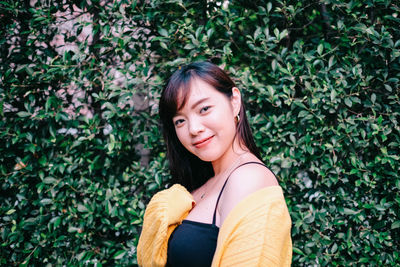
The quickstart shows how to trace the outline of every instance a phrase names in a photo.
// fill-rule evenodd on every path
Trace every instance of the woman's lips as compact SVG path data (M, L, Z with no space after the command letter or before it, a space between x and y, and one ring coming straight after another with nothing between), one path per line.
M194 143L193 145L197 148L200 148L206 145L211 142L211 139L215 136L210 136L212 137L209 137Z

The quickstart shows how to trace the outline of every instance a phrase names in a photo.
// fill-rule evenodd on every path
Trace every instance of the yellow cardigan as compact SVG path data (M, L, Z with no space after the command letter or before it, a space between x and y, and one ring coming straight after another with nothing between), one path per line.
M219 231L216 251L213 258L212 267L233 266L290 266L292 255L292 245L290 233L291 221L281 187L277 186L271 186L259 190L246 197L232 210L224 221ZM165 266L167 261L167 251L168 239L173 231L189 213L195 203L190 193L180 185L176 184L170 188L159 192L153 196L145 212L143 226L137 249L138 266L149 267Z

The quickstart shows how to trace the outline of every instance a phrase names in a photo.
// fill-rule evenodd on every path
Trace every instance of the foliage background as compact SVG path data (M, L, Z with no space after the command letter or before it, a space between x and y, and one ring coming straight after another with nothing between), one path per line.
M380 0L356 1L323 0L317 1L188 1L182 0L122 1L33 1L0 1L0 222L0 265L12 266L105 265L136 265L136 247L145 206L151 195L168 185L169 177L163 144L158 127L157 101L166 78L182 64L198 60L210 60L228 71L244 94L252 127L265 161L276 173L284 190L293 223L292 234L294 245L293 266L347 266L352 265L399 266L400 212L399 114L400 44L400 7L398 1Z

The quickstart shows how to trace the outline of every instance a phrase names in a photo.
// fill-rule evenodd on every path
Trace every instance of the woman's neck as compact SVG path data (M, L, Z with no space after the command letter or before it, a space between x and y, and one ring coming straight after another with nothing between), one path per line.
M233 146L227 151L226 150L225 154L218 159L212 162L212 164L215 176L216 177L220 176L222 174L238 163L242 157L243 156L248 153L250 153L246 148L246 150L241 147L236 141Z

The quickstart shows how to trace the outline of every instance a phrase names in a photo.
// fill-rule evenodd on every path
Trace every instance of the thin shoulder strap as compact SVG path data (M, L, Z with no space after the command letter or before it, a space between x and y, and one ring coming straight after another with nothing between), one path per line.
M215 207L213 216L213 220L212 224L215 225L216 219L216 213L219 201L225 187L232 173L237 169L242 166L249 164L258 164L263 166L267 168L264 164L259 162L252 161L250 162L246 162L238 166L233 170L231 172L227 178L226 179L217 199L217 201Z

